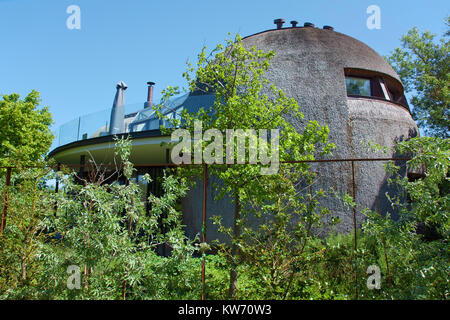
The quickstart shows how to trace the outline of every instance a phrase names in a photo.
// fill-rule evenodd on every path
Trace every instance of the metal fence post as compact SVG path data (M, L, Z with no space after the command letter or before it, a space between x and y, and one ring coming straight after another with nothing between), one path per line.
M207 164L203 164L203 200L202 229L201 227L202 235L202 243L205 244L206 242L206 214L207 192ZM202 253L202 300L205 300L205 281L206 261L206 255L204 251Z
M354 161L351 161L352 175L352 194L353 200L355 203L356 205L356 191L355 174ZM357 228L356 211L355 204L353 207L353 216L354 236L354 247L356 253L357 247Z
M56 178L55 189L55 193L56 195L59 191L59 180L58 173L61 169L61 164L59 163L57 164L56 173ZM56 215L58 208L58 202L56 198L54 208L55 212L55 216Z
M354 162L352 159L351 163L352 175L352 194L354 205L352 206L353 216L354 238L354 256L355 262L354 266L355 280L355 300L359 299L358 298L358 287L357 260L357 230L356 209L356 194L355 173Z

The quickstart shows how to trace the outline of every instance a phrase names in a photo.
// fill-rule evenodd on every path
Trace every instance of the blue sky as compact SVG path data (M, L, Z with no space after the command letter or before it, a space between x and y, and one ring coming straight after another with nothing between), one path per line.
M227 38L228 33L246 35L274 28L273 19L283 18L287 21L297 20L301 26L306 21L315 23L319 27L326 25L334 26L336 31L352 36L366 43L382 55L386 55L399 45L401 36L414 26L441 35L445 30L444 19L450 10L450 2L443 0L417 1L389 0L316 0L312 1L294 0L260 0L256 1L240 0L217 1L213 0L170 1L142 0L119 1L115 0L0 0L0 94L18 93L24 96L34 88L41 93L42 104L49 106L55 121L52 130L77 116L111 107L115 92L115 84L122 79L128 84L126 99L127 104L144 102L146 98L146 81L157 82L155 89L155 100L159 101L161 90L169 85L185 85L182 77L188 57L192 62L204 44L210 48ZM73 4L81 8L81 30L70 30L66 27L67 7ZM378 5L381 10L381 29L369 30L366 26L367 15L366 8L370 5Z

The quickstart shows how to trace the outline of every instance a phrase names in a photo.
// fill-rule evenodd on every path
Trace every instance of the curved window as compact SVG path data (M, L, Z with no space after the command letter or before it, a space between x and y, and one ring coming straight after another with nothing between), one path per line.
M370 81L371 80L367 79L352 77L346 77L346 81L347 93L349 95L371 96L371 90Z
M366 97L390 101L401 105L409 109L408 105L403 93L403 87L399 81L387 75L373 71L360 69L356 69L344 68L347 96L362 97Z

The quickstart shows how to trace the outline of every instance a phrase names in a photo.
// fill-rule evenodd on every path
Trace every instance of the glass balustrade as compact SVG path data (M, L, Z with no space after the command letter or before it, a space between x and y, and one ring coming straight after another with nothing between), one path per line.
M73 142L110 135L110 126L111 112L112 108L99 111L78 117L60 126L55 135L51 150L61 146L69 144ZM145 108L143 103L131 104L125 106L124 127L124 132L120 133L137 132L152 130L156 130L163 126L168 127L169 123L158 118L153 108ZM185 94L172 98L162 104L161 112L169 118L175 118L180 119L180 113L183 108L187 108L189 112L197 112L200 107L211 107L215 99L213 95L191 96Z

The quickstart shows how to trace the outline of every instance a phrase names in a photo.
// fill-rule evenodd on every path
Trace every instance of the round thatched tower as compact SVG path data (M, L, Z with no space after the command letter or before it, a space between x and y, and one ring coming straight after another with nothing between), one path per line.
M283 90L287 96L296 99L305 118L299 119L286 115L300 132L308 120L316 120L322 125L328 125L330 130L329 138L337 147L328 159L358 159L395 157L392 152L387 154L372 153L368 150L367 143L374 143L391 148L396 142L417 135L418 129L411 116L400 78L388 63L372 49L365 44L351 37L335 31L332 27L326 26L321 30L306 22L304 27L293 27L283 28L279 18L278 28L262 32L243 38L243 44L249 48L254 46L265 51L274 51L275 55L266 76L270 83ZM355 194L356 203L361 207L395 214L385 196L385 192L393 192L387 184L384 167L385 161L353 161L353 169L351 161L311 164L312 168L318 173L318 181L314 187L326 189L332 188L340 193ZM331 198L322 201L331 211L331 216L340 217L341 223L336 226L336 231L349 232L354 228L353 211L345 207L341 199ZM200 231L201 217L197 212L201 212L200 201L185 201L184 218L188 225L199 226L189 230L194 234ZM216 203L212 202L214 191L209 187L208 212L222 215L228 224L232 224L232 205L226 199ZM189 199L201 199L201 182L197 190L192 190ZM214 227L208 223L208 241L216 238L217 234ZM363 218L360 209L356 209L356 222L359 226Z

